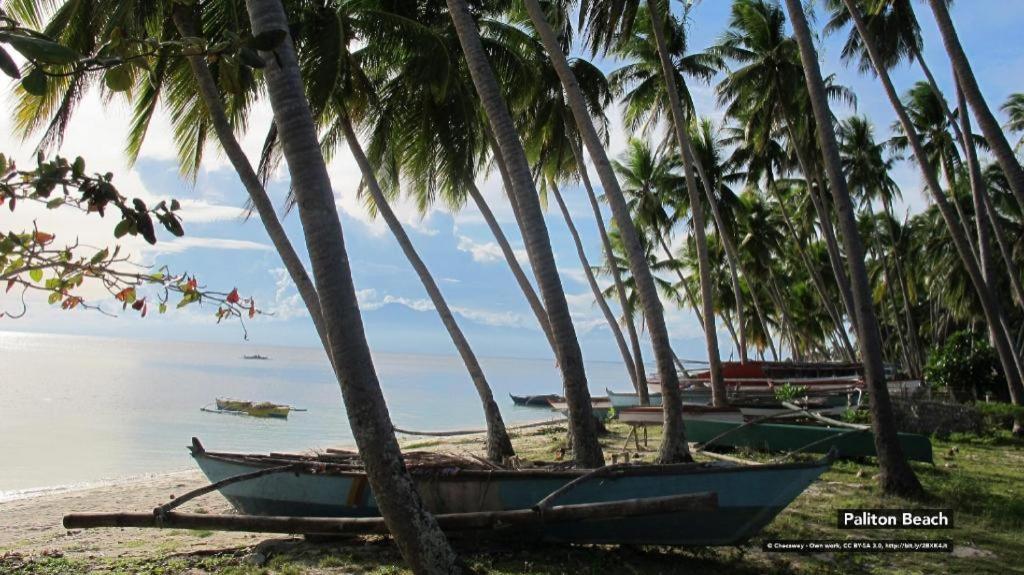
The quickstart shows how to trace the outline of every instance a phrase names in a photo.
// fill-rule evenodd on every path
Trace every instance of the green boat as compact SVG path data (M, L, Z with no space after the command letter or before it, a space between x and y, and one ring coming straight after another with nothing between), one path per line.
M876 455L873 435L869 429L854 429L826 426L773 423L758 423L746 425L740 422L702 419L687 419L685 423L687 439L704 444L710 442L714 446L741 447L770 452L786 452L827 453L834 448L839 457L852 458ZM916 434L898 433L899 441L907 458L911 460L933 463L932 447L928 437Z
M591 480L581 481L555 498L554 505L583 504L715 492L718 500L716 509L669 512L643 517L622 517L561 524L542 524L528 533L516 532L514 536L530 536L553 542L655 545L739 545L756 535L830 466L830 456L816 462L771 465L739 466L722 462L672 465L636 465L617 468ZM211 483L272 468L280 468L279 472L224 485L218 490L242 514L268 516L375 517L380 515L367 478L354 454L340 456L332 452L316 455L277 454L257 455L207 452L195 438L190 453ZM406 461L426 509L433 513L449 513L529 509L568 483L588 474L589 470L538 468L514 470L415 465L408 452Z

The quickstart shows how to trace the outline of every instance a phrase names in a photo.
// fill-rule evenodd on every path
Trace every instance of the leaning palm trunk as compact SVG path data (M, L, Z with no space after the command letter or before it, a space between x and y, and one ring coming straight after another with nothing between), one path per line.
M630 341L635 369L633 380L643 406L649 404L647 378L638 334L634 321L633 309L629 301L619 268L614 263L614 252L600 208L596 193L594 191L583 156L578 144L575 140L570 140L571 150L592 209L601 239L605 257L608 262L614 285Z
M556 354L563 376L563 382L569 410L570 433L575 460L580 466L599 467L604 464L604 457L598 440L581 352L555 262L539 201L522 144L483 48L480 36L466 0L445 0L474 84L508 170L513 192L511 201L518 205L520 222L528 253L548 316L556 346Z
M374 367L364 332L334 196L312 117L304 91L285 13L279 0L247 0L246 4L254 35L286 33L284 41L272 52L262 52L267 64L264 73L268 92L284 155L291 177L328 336L333 366L340 385L349 421L379 510L409 566L417 573L448 574L462 572L458 560L433 516L425 511L404 463Z
M662 305L636 229L630 216L628 207L601 140L594 125L576 79L560 46L554 31L548 22L537 0L525 0L526 8L562 85L579 132L598 173L613 215L621 233L629 265L644 313L662 385L664 409L664 437L659 456L663 464L691 460L685 437L682 415L682 400L679 391L678 375L673 364L673 357ZM715 353L710 359L717 366L717 340L715 340ZM721 385L720 372L713 372L717 376L717 383Z
M924 148L904 106L900 101L887 70L879 65L880 59L873 39L867 34L862 14L851 0L844 0L856 26L876 72L897 115L924 176L926 185L931 193L944 220L959 256L970 278L983 310L990 333L990 338L999 358L1008 386L1012 402L1017 405L1024 405L1024 386L1022 382L1021 358L1011 344L1012 340L1004 311L984 278L977 259L972 251L970 242L961 231L954 212L942 192L935 169L929 165ZM1014 433L1018 435L1024 434L1024 422L1019 417L1014 424Z
M668 54L660 8L654 0L647 0L652 24L652 33L655 40L661 66L662 80L667 92L675 131L682 155L687 189L691 206L691 218L698 259L702 305L705 319L704 330L709 359L709 373L711 382L713 405L722 407L727 401L722 375L717 331L715 327L713 292L703 210L693 168L703 172L694 152L694 148L685 124L686 120L679 95L674 82L674 68ZM711 191L707 189L708 200L712 207L713 213L717 213L717 203ZM700 174L705 186L709 186L707 178ZM726 233L723 223L720 233L725 239Z
M605 300L601 289L594 275L578 232L564 201L557 185L553 180L549 184L575 245L576 250L589 285L597 303L608 324L629 373L635 378L636 369L624 336L613 313ZM637 392L642 396L647 395L640 391L641 387L636 385ZM642 388L646 391L646 384Z
M1019 308L1024 310L1024 290L1021 285L1019 270L1012 256L1012 252L1006 240L998 214L995 210L985 186L976 147L966 135L972 132L968 106L963 91L958 84L957 91L961 128L957 131L961 134L960 140L966 156L976 216L979 246L984 250L988 251L987 234L987 226L990 225L1010 280L1011 289ZM995 280L996 273L993 258L986 253L979 251L982 272L986 282L992 285Z
M483 217L498 244L507 263L548 341L551 348L555 349L554 341L551 335L550 324L545 310L517 258L508 240L483 195L475 184L471 183L468 189L470 195ZM509 193L511 196L511 186L505 186Z
M413 245L411 240L391 208L380 186L375 173L362 148L349 118L343 116L338 119L351 152L359 167L366 187L370 194L377 209L422 283L434 307L453 342L468 372L483 405L487 431L486 447L488 460L498 463L515 454L499 409L494 399L492 391L481 366L431 273Z
M966 99L974 113L982 132L1007 179L1020 207L1024 211L1024 172L997 120L986 103L948 11L947 0L928 0L934 14L940 33L956 74L956 78L963 91Z
M900 258L894 255L893 260L902 300L906 334L906 340L913 362L908 362L911 368L910 374L913 379L921 379L924 362L924 358L920 348L918 327L913 315L911 298L905 271ZM887 221L889 225L891 238L895 246L897 239L893 205L886 195L883 201Z
M318 296L315 287L278 218L268 194L236 138L227 116L217 84L203 56L189 56L188 61L198 88L199 95L207 109L211 122L220 144L239 177L275 249L279 255L311 318L322 345L330 356L323 317ZM173 21L182 37L198 37L201 33L195 25L193 8L180 4L174 4Z
M787 208L784 199L775 184L774 177L770 171L767 185L778 203L785 227L793 240L794 245L821 301L822 305L832 320L834 328L843 351L848 361L854 361L855 351L844 326L841 314L827 294L827 290L824 279L818 271L812 264L809 256L803 246L802 242L803 238L798 233Z
M807 86L818 130L818 137L846 249L858 322L860 346L869 398L876 451L880 467L880 479L883 490L887 493L916 497L923 496L923 488L906 459L899 441L886 381L880 330L873 306L865 263L865 257L849 192L842 171L838 147L829 109L827 96L810 30L800 0L785 0L798 44Z
M833 273L843 306L856 332L857 322L850 285L842 264L842 259L835 234L831 224L831 217L825 207L821 198L818 194L820 189L820 178L816 177L817 172L816 165L812 160L806 157L806 153L797 137L797 132L793 122L786 113L784 118L789 138L806 182L808 196L811 202L819 221Z

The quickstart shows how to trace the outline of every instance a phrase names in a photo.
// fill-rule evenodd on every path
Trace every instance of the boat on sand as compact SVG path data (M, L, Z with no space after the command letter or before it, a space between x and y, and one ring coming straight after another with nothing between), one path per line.
M495 531L500 536L532 536L551 542L659 545L738 545L754 537L828 468L832 459L827 457L818 461L775 465L739 466L721 462L668 465L631 465L607 467L597 471L559 468L537 468L514 470L487 468L462 468L443 461L436 465L419 465L408 453L406 460L423 503L432 514L525 511L541 504L561 506L642 500L711 493L717 495L717 505L641 516L622 516L582 521L551 523L542 521L525 529ZM316 455L284 454L259 455L209 452L195 439L189 451L211 483L275 468L286 470L220 486L219 490L238 512L253 516L350 518L380 516L365 474L356 454L335 452Z

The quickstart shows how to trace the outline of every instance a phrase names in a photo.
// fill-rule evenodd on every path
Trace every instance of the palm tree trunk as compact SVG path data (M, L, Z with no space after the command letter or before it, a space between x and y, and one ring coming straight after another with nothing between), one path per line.
M479 33L466 0L445 0L474 84L508 169L514 197L519 206L522 229L529 257L547 312L556 346L556 354L563 376L563 382L569 408L570 432L575 461L584 467L601 467L605 460L596 433L596 423L591 407L590 395L580 349L558 273L539 201L522 144L517 134L510 114L483 48Z
M774 179L769 172L770 181L768 185L780 207L780 211L788 232L793 239L794 245L815 287L823 307L831 318L848 361L854 361L856 353L847 333L846 328L842 321L842 315L829 297L823 277L813 265L808 254L802 244L803 238L798 233L786 207L784 199L774 183Z
M635 387L642 400L646 393L641 393L641 387L635 383L636 368L623 334L613 313L608 305L598 284L586 255L582 241L558 187L554 181L548 181L551 189L575 244L576 250L589 285L593 293L597 304L601 310L607 322L621 354L625 365L634 382ZM646 390L645 384L642 389Z
M859 233L852 203L843 173L825 87L811 33L800 0L785 0L798 43L807 86L818 130L818 136L846 250L858 320L859 339L869 397L876 451L880 466L880 481L885 493L914 497L922 497L923 488L906 459L899 442L885 377L885 369L879 325L873 308L865 261L865 256Z
M919 64L933 92L942 105L943 111L966 158L972 195L975 200L980 199L985 208L981 213L976 210L976 218L985 218L991 226L999 247L1000 253L1010 275L1010 281L1018 306L1024 309L1024 291L1021 286L1016 264L1009 255L1011 252L1006 243L998 217L991 207L991 200L985 187L977 152L977 148L973 141L969 107L959 80L955 83L958 103L959 120L954 116L925 60L914 46L913 57ZM979 251L983 276L989 284L995 276L992 258L982 256ZM983 227L978 227L978 234L983 233ZM954 67L953 74L956 79L956 71Z
M278 218L272 202L243 150L236 139L225 110L217 84L203 56L189 56L188 61L197 85L199 93L210 116L211 122L220 144L243 184L275 249L279 255L310 316L322 345L330 358L330 351L319 300L315 287ZM182 37L200 37L202 32L197 27L193 8L182 4L174 4L173 21Z
M695 176L700 175L706 186L710 186L703 173L694 174L694 167L701 173L703 169L695 155L695 150L686 127L686 118L674 80L674 67L670 59L664 34L664 25L659 5L652 0L648 0L648 9L652 23L652 30L661 66L662 78L668 96L675 135L680 146L688 194L691 206L691 216L697 252L704 320L704 329L709 358L709 373L711 382L713 406L721 406L727 403L718 345L718 335L715 327L713 294L704 215ZM713 213L717 210L717 203L709 188L706 190ZM721 232L724 238L726 231L723 226Z
M925 360L920 348L918 327L913 315L910 293L906 274L902 264L901 258L894 254L893 259L894 265L903 303L903 310L906 333L906 339L910 347L909 351L913 360L909 362L911 378L920 379L923 374L923 367ZM889 196L883 196L883 206L889 225L894 250L897 242L894 210Z
M691 460L685 437L682 415L682 400L679 391L678 377L672 359L672 352L662 305L637 232L630 216L628 207L600 138L593 123L577 82L556 37L537 0L526 0L525 4L530 17L563 87L576 124L600 178L613 215L619 227L630 268L644 313L662 385L664 409L664 436L659 455L660 462L669 463Z
M850 282L843 261L843 255L839 248L839 243L831 217L831 211L825 197L825 191L821 178L816 178L816 183L809 188L809 194L820 222L825 240L830 262L837 281L837 285L855 332L858 332L858 318L855 309L855 303Z
M1024 211L1024 172L998 122L985 101L966 54L962 46L947 7L947 0L928 0L934 15L947 52L954 68L957 79L985 137L998 163L1005 174L1017 201Z
M797 137L797 131L791 119L786 115L784 119L789 137L805 179L807 187L807 192L820 223L835 281L845 310L856 331L857 321L855 316L853 298L849 282L842 264L842 257L839 252L837 240L831 224L830 216L818 194L820 180L817 176L817 172L811 159L807 158L806 154Z
M983 277L991 286L994 282L996 275L993 258L988 252L989 247L986 224L990 225L1009 277L1012 291L1018 307L1024 310L1024 290L1021 285L1019 271L1003 232L999 217L993 206L982 175L976 148L967 136L963 136L961 143L965 149L978 228L979 244L985 252L979 252ZM958 105L962 134L971 134L972 131L968 107L963 91L958 84L957 89Z
M610 263L609 267L612 277L630 342L636 372L633 380L643 405L647 405L644 401L648 395L647 376L644 364L641 346L634 320L634 310L629 301L624 283L618 266L613 265L615 259L614 252L600 208L597 196L594 190L584 159L582 152L575 140L570 139L570 146L592 209L601 239L606 260Z
M666 256L667 260L675 273L697 318L702 330L706 329L705 317L704 312L701 311L703 306L698 304L698 300L690 288L687 278L683 275L681 270L672 264L675 258L667 241L661 233L655 232L659 244Z
M555 348L554 341L551 335L551 330L546 311L518 260L508 240L478 187L473 182L468 189L469 194L483 217L500 248L505 259L539 324L553 351ZM506 188L509 194L511 194L511 188Z
M483 405L487 432L486 447L488 459L500 464L504 459L515 455L513 448L500 412L487 379L472 349L428 268L414 247L411 240L391 208L380 186L375 173L360 144L356 133L348 116L337 119L341 124L346 141L362 175L363 181L373 200L375 206L420 280L459 354L468 372Z
M862 16L851 0L843 0L856 25L862 40L901 124L924 176L926 184L934 199L946 224L960 258L971 280L983 309L996 350L1003 368L1013 402L1020 406L1024 401L1024 387L1021 380L1020 360L1012 348L1002 310L983 278L969 241L960 230L954 214L941 190L936 172L929 164L924 149L911 121L897 94L886 69L878 64L880 60L872 38L866 31ZM1015 433L1024 433L1019 422L1015 422Z
M772 337L766 313L765 312L756 292L751 288L750 298L754 306L755 312L756 315L764 333L767 341L773 348L771 353L775 354L774 346L772 342ZM748 285L754 288L748 275Z
M283 151L291 176L325 322L335 371L340 384L348 417L377 505L406 562L417 573L446 574L462 572L459 561L433 516L426 512L405 467L374 367L364 332L334 196L300 75L291 38L286 34L285 41L273 51L262 53L267 63L264 75ZM279 0L245 0L254 35L288 31L288 22Z

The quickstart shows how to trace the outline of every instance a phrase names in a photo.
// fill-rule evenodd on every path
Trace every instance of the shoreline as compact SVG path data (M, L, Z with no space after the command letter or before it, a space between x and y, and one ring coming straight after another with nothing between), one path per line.
M118 479L44 488L30 488L33 493L0 501L0 555L9 552L32 555L56 551L73 558L135 557L150 556L156 551L163 554L204 552L251 545L261 540L281 536L267 534L165 530L146 531L117 529L66 530L60 523L64 514L72 512L150 512L156 506L175 496L208 484L208 480L198 468L123 477ZM484 452L482 434L453 437L406 437L400 441L403 450L422 450L480 454ZM183 504L179 511L195 513L235 513L230 504L216 492ZM537 425L521 435L510 429L514 436L518 435L525 440L543 428ZM338 445L343 449L355 449L354 445Z

